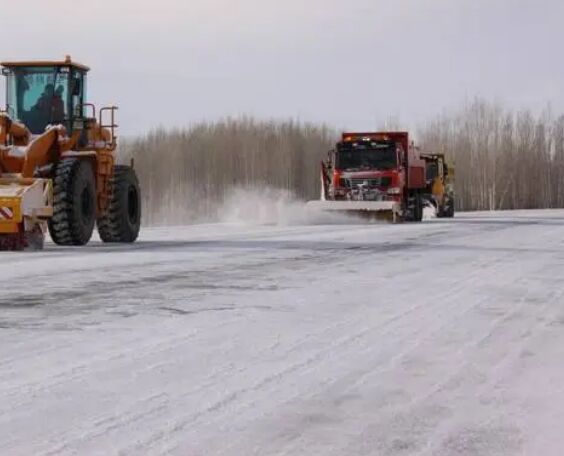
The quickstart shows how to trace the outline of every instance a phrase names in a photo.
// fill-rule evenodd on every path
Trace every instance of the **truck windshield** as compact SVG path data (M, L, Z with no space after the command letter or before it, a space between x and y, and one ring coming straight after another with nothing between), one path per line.
M396 148L393 144L362 146L352 144L338 149L336 160L336 165L338 169L346 171L383 170L387 170L397 168L397 157Z

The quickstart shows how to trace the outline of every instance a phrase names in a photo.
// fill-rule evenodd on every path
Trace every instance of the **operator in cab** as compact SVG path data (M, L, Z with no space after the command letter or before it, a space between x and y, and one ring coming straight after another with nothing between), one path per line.
M63 86L58 86L55 92L54 84L47 84L42 94L38 99L33 109L39 112L53 123L62 122L65 114L64 109L64 104L62 96L64 90Z

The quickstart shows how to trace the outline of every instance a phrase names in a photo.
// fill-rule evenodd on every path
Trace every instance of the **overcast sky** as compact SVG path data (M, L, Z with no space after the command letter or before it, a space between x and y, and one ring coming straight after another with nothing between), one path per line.
M511 107L530 107L537 110L550 103L555 111L564 113L564 0L150 0L30 0L3 2L1 59L61 58L66 54L92 67L89 82L90 99L97 103L119 103L122 134L141 133L155 126L182 126L199 120L246 114L264 118L297 118L301 120L326 122L339 128L370 129L382 124L389 117L399 118L406 126L413 126L476 95L499 101Z

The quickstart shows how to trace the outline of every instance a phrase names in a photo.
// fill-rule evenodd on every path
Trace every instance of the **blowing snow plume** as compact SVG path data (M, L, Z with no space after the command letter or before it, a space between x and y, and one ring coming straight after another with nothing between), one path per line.
M225 200L218 213L218 219L223 222L234 223L240 223L256 225L280 225L284 226L295 225L346 224L367 223L367 221L357 217L347 215L317 211L309 209L304 201L299 200L288 191L269 188L235 188Z

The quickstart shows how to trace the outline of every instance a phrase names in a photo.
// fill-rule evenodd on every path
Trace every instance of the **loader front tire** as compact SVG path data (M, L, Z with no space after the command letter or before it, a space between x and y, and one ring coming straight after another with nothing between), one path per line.
M133 243L137 238L140 230L141 218L141 204L139 183L135 172L132 167L117 164L114 168L114 175L112 179L112 192L109 205L105 213L98 219L97 223L99 235L102 241L108 243Z
M84 245L89 242L94 228L96 217L96 196L95 179L91 164L87 160L75 158L64 158L56 165L53 191L54 211L53 216L49 221L48 225L50 236L57 245Z

